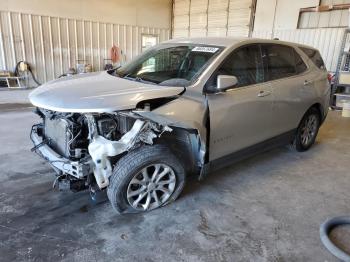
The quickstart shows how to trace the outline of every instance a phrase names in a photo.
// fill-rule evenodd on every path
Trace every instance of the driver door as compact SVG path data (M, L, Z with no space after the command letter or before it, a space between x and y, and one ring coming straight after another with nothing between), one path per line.
M207 84L207 90L215 91L207 94L210 116L210 161L223 157L268 139L272 136L271 127L273 116L272 112L273 102L273 90L269 83L264 83L264 71L260 45L256 44L241 47L233 51L219 67ZM232 75L237 77L238 84L224 92L215 92L216 84L217 75Z

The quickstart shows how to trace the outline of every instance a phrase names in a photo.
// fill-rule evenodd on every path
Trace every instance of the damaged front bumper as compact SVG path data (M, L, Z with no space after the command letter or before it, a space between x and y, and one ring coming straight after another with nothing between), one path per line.
M68 159L63 157L50 148L47 141L44 140L42 135L43 133L43 128L41 124L33 125L30 135L30 137L34 145L35 146L31 149L44 159L50 163L50 164L58 174L68 174L78 179L86 177L90 173L92 163L91 158L80 161L72 161Z
M88 147L88 150L94 164L93 167L93 171L96 181L96 182L100 189L107 187L109 184L109 178L112 174L113 167L109 158L119 155L132 149L138 144L142 143L151 145L153 143L153 139L160 136L164 131L170 132L173 130L167 126L165 126L159 129L155 125L148 121L143 121L137 118L132 128L117 141L111 141L98 134L95 118L89 114L85 114L88 123L89 127L90 143Z

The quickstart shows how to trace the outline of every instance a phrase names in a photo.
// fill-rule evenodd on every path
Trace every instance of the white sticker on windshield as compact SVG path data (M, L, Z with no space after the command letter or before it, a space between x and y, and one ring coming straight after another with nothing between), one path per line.
M214 47L198 46L196 47L195 47L190 51L197 52L203 52L214 53L220 49L215 47Z

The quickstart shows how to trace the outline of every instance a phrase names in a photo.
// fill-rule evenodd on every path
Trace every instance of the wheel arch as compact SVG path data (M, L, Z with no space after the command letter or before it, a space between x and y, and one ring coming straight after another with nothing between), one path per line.
M313 105L309 107L309 108L305 113L304 115L312 108L318 109L317 110L319 113L319 115L321 123L323 122L324 116L323 118L324 114L324 110L321 104L322 103L314 103Z
M187 129L176 127L172 127L172 132L167 132L165 133L155 141L155 144L159 144L164 145L171 150L171 151L178 159L182 163L185 170L187 174L199 174L201 164L200 152L201 142L197 130L193 129Z

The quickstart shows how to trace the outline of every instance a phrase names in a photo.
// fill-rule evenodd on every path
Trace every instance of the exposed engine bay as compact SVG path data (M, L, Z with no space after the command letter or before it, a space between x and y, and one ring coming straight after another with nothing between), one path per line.
M44 109L37 108L36 113L42 118L43 122L32 127L31 138L35 146L32 150L39 154L51 164L57 173L57 178L55 182L58 184L59 189L70 189L74 191L78 191L97 186L100 190L108 186L114 163L127 152L143 144L153 144L154 139L161 136L165 132L172 132L171 128L167 126L163 126L149 120L145 120L139 115L131 111L124 111L109 113L88 113L84 114L80 113L68 113L56 112ZM143 109L138 109L141 111L149 110L149 105L145 104Z

